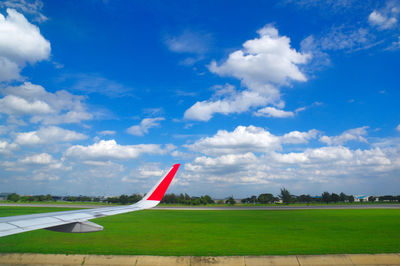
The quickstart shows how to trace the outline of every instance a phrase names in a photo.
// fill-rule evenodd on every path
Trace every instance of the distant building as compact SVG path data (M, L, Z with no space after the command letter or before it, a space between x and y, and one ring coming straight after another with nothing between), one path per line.
M13 193L0 193L0 200L7 200L8 196Z
M355 196L354 197L354 202L367 202L371 196L359 195Z

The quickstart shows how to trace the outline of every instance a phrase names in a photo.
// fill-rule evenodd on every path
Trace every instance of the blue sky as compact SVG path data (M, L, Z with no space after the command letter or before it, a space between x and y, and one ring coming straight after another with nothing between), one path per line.
M400 1L252 1L244 3L240 1L49 1L7 0L0 3L0 191L24 194L116 195L146 192L153 183L175 163L183 164L169 192L222 197L233 195L240 198L267 192L277 194L282 186L295 194L319 194L324 191L353 194L399 194L400 180L400 92L399 88L400 50Z

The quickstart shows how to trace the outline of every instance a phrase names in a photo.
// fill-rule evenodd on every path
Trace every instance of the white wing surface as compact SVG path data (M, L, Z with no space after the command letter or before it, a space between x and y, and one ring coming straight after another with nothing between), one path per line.
M46 229L56 231L78 233L99 231L103 230L103 227L94 223L88 221L88 220L101 217L119 214L152 208L158 204L162 199L177 171L180 165L181 164L175 164L165 177L161 178L158 182L146 195L142 200L134 204L126 206L109 207L81 210L45 213L5 217L0 217L0 237L39 229Z

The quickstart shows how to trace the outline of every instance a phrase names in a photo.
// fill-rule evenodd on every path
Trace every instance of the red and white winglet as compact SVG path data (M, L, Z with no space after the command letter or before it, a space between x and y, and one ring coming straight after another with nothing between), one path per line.
M180 164L175 164L170 170L166 176L160 179L156 185L148 192L142 200L135 204L132 204L136 206L134 207L139 207L144 209L151 208L159 204L173 179L180 166Z

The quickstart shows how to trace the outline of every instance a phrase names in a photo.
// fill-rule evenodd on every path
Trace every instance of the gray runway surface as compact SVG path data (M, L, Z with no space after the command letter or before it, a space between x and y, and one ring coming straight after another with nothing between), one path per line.
M400 204L366 204L364 205L332 205L310 206L257 206L241 207L237 206L227 207L167 207L165 206L152 208L159 210L223 210L294 210L317 209L400 209ZM28 207L54 207L77 208L98 208L110 206L117 206L115 205L81 205L59 204L22 204L2 203L0 206Z

